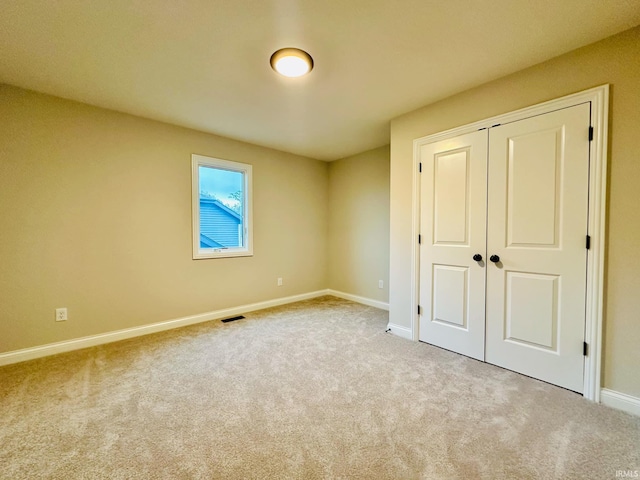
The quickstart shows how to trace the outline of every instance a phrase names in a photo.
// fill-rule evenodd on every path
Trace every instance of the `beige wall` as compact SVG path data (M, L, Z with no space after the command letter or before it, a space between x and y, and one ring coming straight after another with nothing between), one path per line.
M638 190L640 181L640 26L621 34L420 109L393 120L391 124L391 137L390 286L390 322L406 327L410 326L413 310L409 300L411 228L411 203L412 143L413 139L607 83L611 84L609 136L609 187L605 306L604 371L603 387L640 397L640 272L640 214Z
M389 145L330 163L329 170L329 288L343 292L388 303L389 241ZM383 280L383 289L378 288L378 280Z
M7 351L182 317L215 310L327 288L328 164L211 135L0 85L0 352ZM254 257L243 258L191 260L191 157L192 152L252 164L254 179ZM69 321L55 323L54 308L68 307ZM276 277L284 277L284 286L276 287Z

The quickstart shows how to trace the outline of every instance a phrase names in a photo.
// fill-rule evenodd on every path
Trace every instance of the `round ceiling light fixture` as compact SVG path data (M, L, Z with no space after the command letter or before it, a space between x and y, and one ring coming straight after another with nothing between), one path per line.
M270 58L270 63L273 69L280 74L287 77L299 77L308 73L313 69L314 63L312 57L305 51L295 48L284 48L276 51Z

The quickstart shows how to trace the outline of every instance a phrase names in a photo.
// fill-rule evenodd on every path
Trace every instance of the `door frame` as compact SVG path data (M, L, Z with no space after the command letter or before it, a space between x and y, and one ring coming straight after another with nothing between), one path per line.
M420 146L501 124L508 123L566 108L591 101L591 125L593 129L593 139L590 143L588 233L591 238L591 247L587 252L586 314L585 325L585 341L588 345L588 354L585 358L583 397L599 403L601 386L603 312L604 300L604 274L606 219L607 151L608 127L609 84L600 86L521 109L492 117L434 134L418 138L413 141L412 206L411 309L414 313L411 325L411 336L414 341L419 341L419 317L418 312L420 280L420 254L418 240L420 232Z

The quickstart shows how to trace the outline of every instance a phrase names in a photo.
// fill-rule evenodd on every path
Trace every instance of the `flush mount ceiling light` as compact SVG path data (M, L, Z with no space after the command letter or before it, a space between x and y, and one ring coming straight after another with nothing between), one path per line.
M281 75L289 77L299 77L308 73L312 70L314 65L312 57L305 51L295 48L285 48L278 50L271 56L270 61L272 68Z

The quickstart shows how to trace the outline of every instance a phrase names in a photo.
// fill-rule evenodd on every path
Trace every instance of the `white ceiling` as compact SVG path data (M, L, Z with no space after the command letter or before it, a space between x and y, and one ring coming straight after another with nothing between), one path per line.
M640 1L634 0L59 0L1 0L0 5L0 82L320 159L333 160L389 143L389 120L405 112L532 65L640 24ZM280 77L269 68L269 57L277 49L290 46L308 50L316 64L312 74L299 80Z

